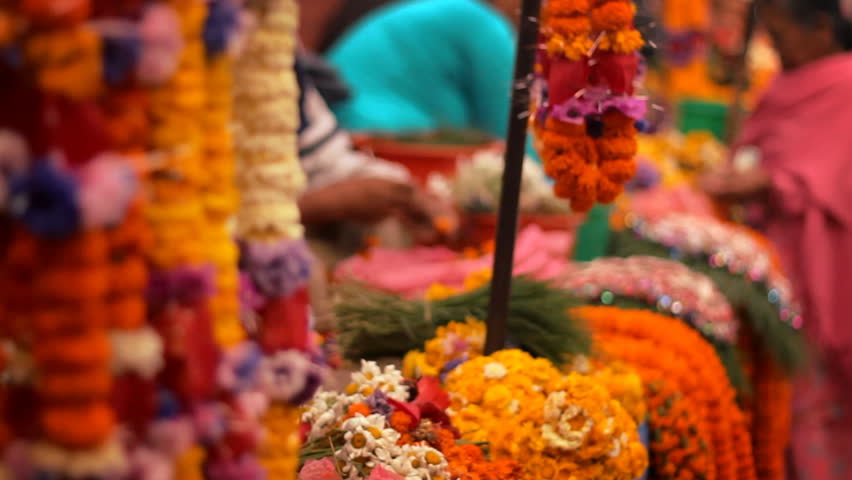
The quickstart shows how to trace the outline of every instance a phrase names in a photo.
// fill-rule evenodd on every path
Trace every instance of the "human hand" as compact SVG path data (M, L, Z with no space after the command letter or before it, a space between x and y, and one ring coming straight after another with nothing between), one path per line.
M352 221L362 223L375 223L395 215L423 223L429 217L427 205L418 197L418 192L415 186L409 183L377 178L356 178L339 182L323 189L305 195L299 200L304 223L323 223L339 221Z
M769 176L763 169L756 167L745 170L738 170L730 166L725 166L701 176L699 183L702 189L713 197L725 201L735 201L752 199L766 193L770 184Z

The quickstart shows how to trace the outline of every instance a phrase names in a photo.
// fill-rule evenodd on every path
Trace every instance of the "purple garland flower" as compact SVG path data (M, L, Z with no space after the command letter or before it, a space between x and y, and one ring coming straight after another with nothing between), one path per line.
M155 270L150 273L147 296L149 303L159 306L164 306L175 301L185 304L194 304L210 296L214 290L214 267L208 266L181 267L166 271L159 271Z
M100 33L102 39L103 65L103 71L105 82L111 86L120 86L132 80L135 75L137 66L142 55L142 39L136 25L132 22L114 19L95 21L92 26Z
M550 116L560 121L577 124L582 124L586 116L599 113L595 103L584 98L573 98L561 104L551 106Z
M239 27L239 16L240 12L238 7L233 1L225 0L213 0L208 3L208 15L204 25L203 38L207 56L211 57L219 55L223 53L227 50Z
M12 215L20 220L36 234L49 237L63 237L76 232L81 227L82 216L78 203L79 187L73 177L62 172L48 160L42 159L25 172L12 178L9 190L9 204Z
M268 297L286 297L307 284L310 278L312 260L310 252L304 240L289 240L284 242L272 243L244 242L241 246L241 264L244 271L249 275L258 291Z
M311 399L322 384L324 378L323 369L318 365L312 362L304 353L293 350L279 352L263 361L260 372L260 387L274 400L287 402L294 405L298 405Z
M615 109L627 116L637 121L643 119L646 115L648 111L647 97L631 96L613 96L601 101L600 108L601 113L611 109Z
M387 416L391 414L393 409L387 400L387 396L382 390L377 390L366 399L366 403L372 412Z

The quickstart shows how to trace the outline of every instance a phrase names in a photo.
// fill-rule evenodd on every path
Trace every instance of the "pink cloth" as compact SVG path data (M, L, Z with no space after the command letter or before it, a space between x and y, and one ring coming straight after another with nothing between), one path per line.
M373 250L367 258L360 256L349 258L338 267L336 277L341 280L357 280L375 288L392 292L409 297L422 296L432 284L439 283L454 287L461 287L466 277L473 273L492 266L493 254L473 259L462 258L458 253L442 247L432 248L420 247L411 249L399 250L378 248ZM516 245L514 264L515 275L526 275L543 280L556 278L562 273L567 263L573 243L573 235L567 232L544 232L537 226L533 225L526 228L519 234Z
M852 398L848 386L852 378L852 305L848 297L852 284L852 138L850 131L852 115L852 54L842 54L821 60L779 76L744 127L738 147L751 146L759 148L761 165L772 177L771 198L765 221L767 235L774 243L804 305L806 331L816 343L824 366L818 379L815 372L801 380L805 386L799 390L797 412L808 414L798 417L793 438L795 458L801 479L852 479L852 469L847 457L852 440ZM810 443L820 438L826 440L822 446Z

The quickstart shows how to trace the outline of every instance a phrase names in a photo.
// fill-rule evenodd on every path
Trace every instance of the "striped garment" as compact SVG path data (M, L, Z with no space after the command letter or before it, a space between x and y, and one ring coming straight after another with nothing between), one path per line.
M335 117L320 94L304 74L299 74L299 85L302 93L300 100L301 124L299 131L299 150L300 160L308 179L307 191L314 191L325 188L342 181L357 178L382 178L390 180L408 181L410 177L408 171L402 166L378 159L353 149L352 141L348 133L340 128Z

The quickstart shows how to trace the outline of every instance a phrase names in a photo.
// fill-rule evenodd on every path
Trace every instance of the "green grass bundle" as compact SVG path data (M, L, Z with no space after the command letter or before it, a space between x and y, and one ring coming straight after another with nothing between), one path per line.
M422 348L425 342L434 337L437 328L454 321L464 321L468 316L485 321L487 314L490 286L438 301L408 300L395 295L352 284L340 287L336 310L339 326L339 340L345 356L352 360L396 356L401 356L411 350ZM513 280L508 323L508 336L512 344L536 356L549 359L556 364L562 364L566 354L589 354L591 347L591 337L582 321L570 316L568 310L584 303L573 296L544 282L518 277Z

